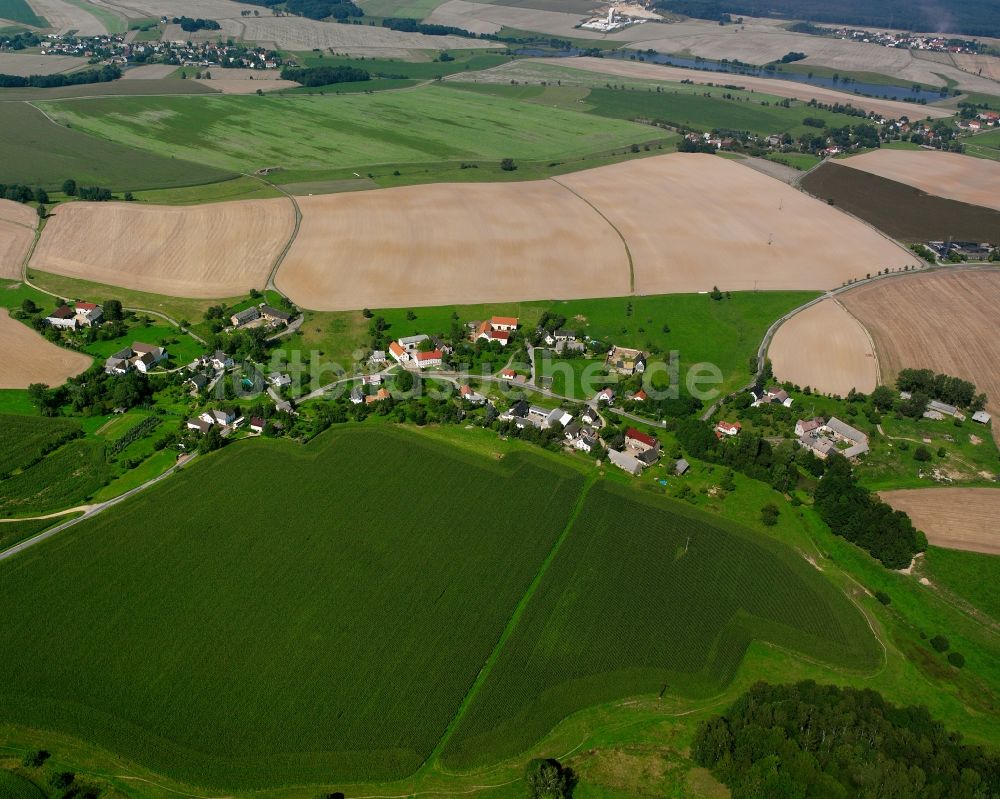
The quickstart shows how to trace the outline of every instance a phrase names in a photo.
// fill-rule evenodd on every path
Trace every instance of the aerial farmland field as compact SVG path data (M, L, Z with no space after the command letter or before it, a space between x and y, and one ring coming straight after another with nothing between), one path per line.
M870 394L878 383L878 364L869 336L863 327L835 299L827 299L797 314L779 327L768 350L776 379L810 387L816 391L846 396L851 389ZM823 352L822 359L813 358L815 352Z
M888 179L914 186L930 194L980 206L1000 210L1000 200L996 188L1000 183L1000 164L980 159L974 159L955 153L920 150L906 150L883 148L846 159L842 162L844 166L872 173Z
M152 293L194 298L215 298L237 295L253 288L263 289L277 256L290 237L294 226L293 206L285 199L236 201L184 207L120 203L73 203L59 206L49 220L31 260L31 267L58 274Z
M53 124L42 112L27 102L0 102L0 112L6 121L0 134L0 144L5 156L0 164L0 181L8 183L19 182L54 189L59 188L67 178L73 178L81 185L99 185L122 191L131 189L168 187L210 183L232 177L234 173L173 158L162 157Z
M493 761L519 752L563 717L583 707L623 696L658 692L667 689L710 695L731 679L751 639L760 638L861 672L876 668L880 655L863 616L800 557L772 546L740 529L713 522L679 505L637 498L634 494L602 484L592 488L565 544L528 605L518 625L460 723L444 754L447 765L468 769L488 754Z
M264 168L330 170L404 161L416 162L505 157L543 159L597 152L655 138L651 131L636 124L429 86L409 91L333 96L271 95L267 97L211 96L158 98L131 97L48 102L40 104L56 120L77 130L159 155L207 164L220 170L250 172Z
M35 227L37 223L37 216L30 207L7 200L0 200L0 278L18 279L21 275L22 262L32 241Z
M938 488L909 489L881 492L880 496L895 509L905 511L913 520L914 524L924 531L930 543L936 546L1000 556L1000 533L995 522L1000 515L1000 490L993 488L972 488L942 487Z
M841 295L839 299L870 333L874 339L883 382L891 385L902 368L928 368L971 381L988 397L988 410L995 416L1000 409L1000 368L996 356L1000 342L1000 312L995 299L1000 288L1000 269L989 267L966 269L955 267L922 274L904 275L862 286ZM993 427L994 439L999 440L1000 428Z
M61 385L65 380L82 372L91 364L91 359L83 354L58 347L27 326L11 318L6 308L0 308L0 341L4 342L0 350L0 388L27 388L30 384L38 382L50 385Z
M751 639L761 637L831 663L866 672L878 659L862 615L803 559L668 503L641 500L630 491L597 486L584 495L582 474L527 452L511 452L498 462L401 431L380 428L329 432L304 449L282 442L247 442L190 469L153 491L3 564L2 601L18 613L0 634L0 647L11 677L0 690L3 718L86 737L174 776L220 786L270 786L288 781L401 777L417 768L444 732L519 603L527 608L491 674L502 682L486 681L458 729L460 760L479 764L532 743L568 710L609 697L659 690L662 679L682 678L695 693L725 685ZM541 666L531 649L570 642L581 624L588 628L577 654L557 646ZM525 714L526 703L551 686L557 699L542 712ZM566 541L534 595L528 589L561 536ZM506 742L495 737L516 716L530 722ZM64 642L62 658L39 657L54 637ZM691 614L664 616L680 600L689 603ZM797 596L794 604L783 601L777 585ZM586 688L575 697L564 690L571 684Z

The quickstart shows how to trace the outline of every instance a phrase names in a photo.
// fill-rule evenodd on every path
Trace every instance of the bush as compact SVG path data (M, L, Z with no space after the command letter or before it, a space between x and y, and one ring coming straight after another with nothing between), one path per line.
M772 503L764 506L761 511L761 521L767 526L775 526L777 522L780 513L778 507Z
M920 445L914 450L914 460L922 462L929 462L932 458L932 453L926 446Z
M947 657L950 664L959 669L963 668L965 664L965 659L963 655L957 652L950 652Z
M880 590L875 592L875 597L879 602L885 606L891 605L891 598L888 594Z
M503 158L500 165L503 171L515 171L518 167L512 158Z
M547 759L534 759L529 762L525 770L525 780L528 790L528 794L531 799L571 799L576 780L572 769L562 766L557 759L549 758Z
M948 650L950 646L949 640L945 637L941 635L937 635L930 639L930 644L937 652L944 652Z

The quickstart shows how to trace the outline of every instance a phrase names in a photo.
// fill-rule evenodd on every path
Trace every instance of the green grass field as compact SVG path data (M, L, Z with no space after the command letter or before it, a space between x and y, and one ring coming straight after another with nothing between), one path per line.
M321 56L311 52L295 53L296 60L304 66L310 67L323 66L329 67L348 66L365 70L371 75L372 80L360 82L370 88L382 88L386 78L379 78L378 75L389 75L408 79L427 80L463 72L473 72L490 68L511 61L512 57L488 51L458 50L448 52L453 60L445 61L427 59L423 60L334 56L327 53ZM341 89L342 83L325 87L330 94ZM438 2L438 0L416 0L416 3L429 2ZM304 88L296 91L317 91ZM385 0L385 2L399 2L399 0Z
M175 158L141 151L103 138L87 135L76 129L54 124L38 109L24 102L1 102L0 111L5 123L0 130L0 146L5 156L0 163L0 182L20 182L52 189L59 188L66 178L72 177L81 185L101 185L116 191L212 183L232 176L232 172Z
M749 362L771 322L815 296L814 292L734 292L729 299L715 302L706 295L684 294L584 300L501 303L485 305L414 308L415 320L406 320L407 309L372 309L374 315L384 316L394 337L419 333L438 334L450 331L453 312L463 321L483 319L495 314L520 317L522 329L532 329L546 309L567 317L566 327L621 346L657 349L664 359L670 351L677 350L682 369L701 361L717 364L724 377L722 388L733 389L750 380ZM346 367L353 363L353 353L367 347L369 322L359 312L307 313L299 332L285 342L286 349L317 350L326 359Z
M68 0L66 1L84 10L89 14L95 17L105 28L110 34L120 33L124 33L128 28L126 21L123 17L108 10L94 5L84 0Z
M469 84L449 82L443 85L490 95L530 101L553 107L575 108L595 115L625 120L654 120L701 130L718 130L748 131L759 135L781 131L797 135L811 129L801 123L804 117L822 118L830 127L856 124L856 118L811 108L804 104L793 102L792 107L786 108L764 98L716 87L698 87L701 91L693 93L687 85L675 89L672 85L663 92L636 88L628 89L592 88L580 95L580 88L572 86L533 85ZM729 95L734 99L727 99L722 95Z
M997 129L982 133L963 140L967 154L992 160L1000 160L1000 129Z
M570 534L445 751L445 765L464 768L518 754L571 712L622 696L670 691L708 696L731 681L752 639L761 639L861 672L876 670L881 656L862 615L801 557L738 528L724 526L680 505L652 499L640 501L633 492L602 485L592 489Z
M44 18L37 15L25 0L0 0L0 19L3 19L28 25L38 28L43 28L48 26L47 22Z
M923 570L932 582L954 593L994 619L1000 621L1000 556L940 548L931 546L924 557Z
M43 531L53 525L72 518L72 513L55 519L48 519L0 522L0 552ZM1 790L0 796L6 796ZM0 771L0 776L4 772Z
M583 480L576 472L535 457L513 455L500 464L439 448L410 435L387 431L329 434L303 450L292 444L247 441L185 471L176 479L36 550L45 558L23 557L4 565L3 600L17 603L19 621L3 627L0 642L10 678L0 697L1 717L35 723L97 741L171 773L222 785L271 785L348 775L387 778L412 773L433 748L536 570L565 525ZM38 659L55 640L61 640L65 657ZM42 599L59 597L58 620ZM475 507L485 511L482 523L470 523ZM44 616L49 632L39 636L39 619ZM502 507L506 523L491 524Z
M429 86L407 91L333 97L297 96L227 96L106 98L42 103L47 113L73 129L168 158L184 159L225 170L246 172L275 165L287 170L328 170L402 161L427 162L483 157L541 159L585 154L652 138L650 131L632 123L549 109L503 99Z
M424 19L432 13L435 8L446 0L362 0L360 5L367 16Z

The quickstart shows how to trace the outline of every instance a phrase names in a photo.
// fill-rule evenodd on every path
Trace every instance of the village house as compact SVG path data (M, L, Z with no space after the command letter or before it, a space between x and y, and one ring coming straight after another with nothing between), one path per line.
M364 398L367 405L390 399L391 395L389 391L384 388L380 388L375 395L370 395Z
M364 375L362 378L362 385L366 386L369 385L373 385L377 386L382 385L383 379L381 374L372 374L370 375Z
M261 417L255 416L251 418L249 426L250 431L258 434L262 433L266 425L266 421Z
M365 403L365 395L362 388L359 386L352 387L349 397L351 402L357 405Z
M828 421L817 427L810 429L799 436L799 445L810 449L819 459L826 459L831 452L836 452L849 459L855 458L869 451L868 436L861 431L843 422L835 417L831 417Z
M418 334L413 336L403 337L398 340L398 345L407 353L412 353L419 349L420 345L425 341L429 341L429 336L425 334Z
M405 348L401 346L398 342L392 341L389 345L389 353L397 363L404 364L409 361L409 355Z
M200 414L199 419L209 423L224 427L231 425L235 421L236 417L234 413L228 410L216 409L211 409Z
M486 401L486 397L480 394L467 385L462 385L459 390L459 394L461 398L475 405L483 405Z
M644 402L648 400L648 396L644 390L640 389L640 390L631 395L630 399L637 402Z
M614 402L615 394L611 387L606 387L598 392L594 399L599 403L606 403L610 405Z
M291 377L287 374L283 373L275 372L269 375L267 379L270 384L276 388L282 388L291 385L292 381Z
M720 421L715 427L715 431L718 437L726 436L730 437L738 435L741 430L741 424L738 422L734 422Z
M641 350L612 346L608 353L606 360L606 367L626 376L644 372L646 363L646 356Z
M517 372L510 368L504 368L500 373L500 377L506 380L514 380L517 376Z
M626 430L625 439L625 451L632 455L645 465L650 465L656 462L660 455L660 443L656 438L630 427Z
M975 422L985 425L989 424L991 420L991 415L985 411L981 410L973 413L971 418Z
M260 309L256 306L253 306L231 315L230 320L233 327L240 327L261 318Z
M792 407L793 400L784 389L774 387L769 389L763 390L752 388L750 392L753 398L752 407L768 404L780 404L786 407Z
M217 370L225 370L233 367L234 361L232 357L220 350L216 350L208 359L208 365Z
M422 369L437 366L441 366L443 354L440 350L433 350L429 351L417 351L411 354L411 358L416 367Z
M686 460L682 458L677 461L675 465L674 471L677 476L681 476L687 472L690 468L690 464Z
M598 441L596 437L586 434L582 434L575 440L574 445L576 449L584 452L591 453L598 445Z
M488 320L481 322L476 328L473 335L473 340L498 341L502 346L506 346L510 339L512 334L518 327L518 318L510 317L499 317L495 316Z
M507 421L526 418L531 407L526 400L521 399L517 401L505 412L499 415L499 420Z
M202 373L195 373L185 381L190 384L195 392L201 391L209 384L209 377Z
M810 420L798 420L794 430L796 437L800 438L808 433L811 433L821 427L826 421L821 417L816 417Z
M645 465L639 459L628 453L615 450L608 450L608 457L612 464L634 476L640 475Z
M134 342L130 347L119 351L105 360L105 372L109 374L125 374L133 368L145 374L155 367L158 363L167 357L167 352L164 348L154 345L150 345L138 342Z
M54 327L74 330L80 327L90 327L101 322L103 315L102 306L87 302L77 302L71 307L65 304L58 308L46 318L46 322Z
M386 363L387 357L385 351L379 350L374 350L368 360L371 365L380 365Z
M203 435L207 433L212 426L212 422L199 418L196 419L189 419L187 422L187 429L194 430Z
M283 325L287 325L293 317L292 314L269 306L265 304L259 306L261 316L268 322L274 326Z

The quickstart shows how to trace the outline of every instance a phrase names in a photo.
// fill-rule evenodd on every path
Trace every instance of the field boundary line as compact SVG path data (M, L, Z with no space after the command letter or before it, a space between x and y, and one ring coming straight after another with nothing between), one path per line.
M834 297L833 301L842 309L857 323L864 333L870 344L875 362L876 370L876 385L882 385L881 367L875 341L870 332L857 316L854 315L838 298Z
M623 245L628 260L629 272L629 280L630 294L635 294L635 285L634 262L627 240L623 234L599 208L590 201L574 190L563 183L556 177L550 177L549 179L556 183L592 208L617 234Z
M288 240L275 259L264 288L272 290L289 299L276 285L275 279L279 269L295 242L300 231L303 216L299 205L293 194L275 184L270 183L259 176L242 173L246 176L257 180L265 185L273 188L287 197L292 204L294 216L293 228Z
M475 679L441 737L422 767L437 761L472 702L476 697L489 676L505 645L513 633L540 584L567 538L582 509L590 490L597 479L597 474L587 477L564 527L547 555L540 565L532 581L515 607L496 644L484 663Z

